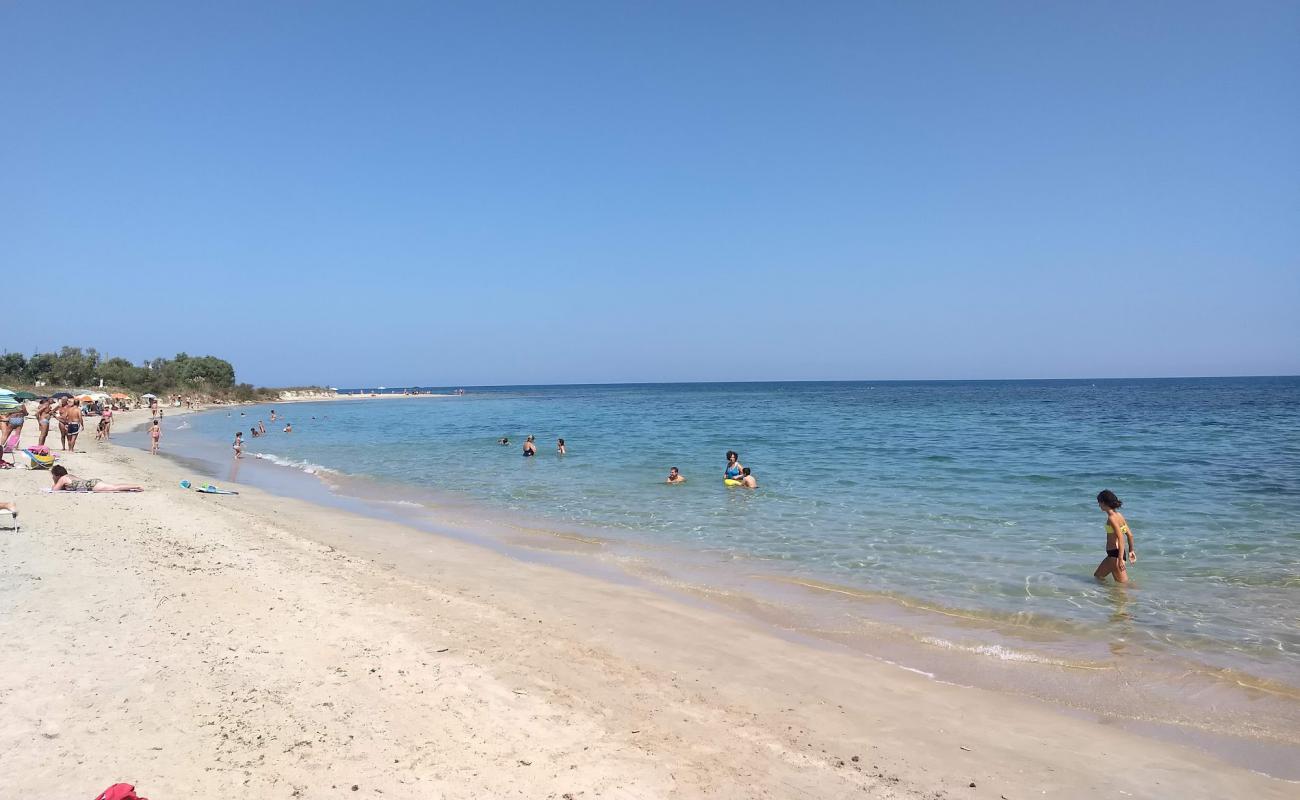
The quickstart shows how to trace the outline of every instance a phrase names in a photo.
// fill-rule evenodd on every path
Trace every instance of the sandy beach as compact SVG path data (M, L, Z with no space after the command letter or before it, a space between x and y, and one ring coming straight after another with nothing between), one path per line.
M0 499L19 503L21 531L0 530L1 633L11 644L0 658L0 763L16 797L88 798L115 781L128 781L148 797L527 797L531 798L850 797L1294 797L1295 785L1218 762L1203 752L1155 740L1001 693L950 685L835 647L788 639L752 621L648 589L518 560L459 541L242 487L240 496L206 496L176 488L190 473L175 463L85 436L81 451L60 460L76 475L150 487L130 495L50 495L48 472L13 470L0 475ZM119 428L145 418L145 411L120 415Z

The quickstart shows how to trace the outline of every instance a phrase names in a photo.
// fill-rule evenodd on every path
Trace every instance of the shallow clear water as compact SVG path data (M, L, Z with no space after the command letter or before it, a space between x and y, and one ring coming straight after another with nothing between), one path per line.
M1300 378L1251 379L638 385L483 389L458 397L282 405L296 431L288 436L269 422L269 406L188 419L192 435L229 442L235 429L266 418L271 435L247 442L247 453L450 493L475 504L533 517L542 526L580 527L606 537L680 544L722 560L738 558L772 571L1044 630L1103 631L1122 615L1128 633L1180 654L1212 655L1211 662L1278 677L1300 667ZM1090 578L1104 551L1103 517L1093 498L1104 487L1118 492L1136 537L1139 560L1123 598ZM761 483L757 491L724 488L721 479L727 449L736 449ZM519 446L529 432L537 435L540 457L522 459ZM686 485L668 486L662 482L674 464L688 478ZM569 455L556 456L555 439L566 438Z

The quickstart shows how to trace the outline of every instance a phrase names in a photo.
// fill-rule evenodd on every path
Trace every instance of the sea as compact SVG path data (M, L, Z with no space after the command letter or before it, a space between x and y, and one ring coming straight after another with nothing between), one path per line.
M1261 771L1300 779L1295 757L1300 740L1300 377L1004 381L712 383L484 387L422 396L235 407L165 420L164 451L186 458L200 479L258 485L280 492L330 498L529 557L539 553L580 571L590 564L769 625L783 635L854 649L935 678L1037 697L1138 729L1197 743ZM1119 494L1139 555L1126 587L1091 577L1105 553L1104 521L1095 497L1103 488ZM722 481L727 450L735 450L757 480L757 489L727 487ZM229 445L236 430L244 430L246 458L235 463ZM521 455L527 435L536 436L538 456ZM664 482L673 465L687 478L680 486ZM268 425L266 437L248 436L259 419Z

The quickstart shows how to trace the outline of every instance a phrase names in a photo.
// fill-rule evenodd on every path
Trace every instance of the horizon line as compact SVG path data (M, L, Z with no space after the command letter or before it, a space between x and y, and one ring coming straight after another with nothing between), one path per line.
M1246 375L1129 376L1056 377L1052 378L896 378L874 379L792 379L708 380L630 381L573 382L504 384L418 384L390 386L373 386L337 387L335 391L379 390L388 391L407 389L461 388L472 389L487 389L529 387L571 387L675 385L746 384L798 383L803 384L859 383L979 383L1036 381L1040 382L1154 380L1176 381L1181 380L1269 379L1300 378L1300 374L1252 374Z

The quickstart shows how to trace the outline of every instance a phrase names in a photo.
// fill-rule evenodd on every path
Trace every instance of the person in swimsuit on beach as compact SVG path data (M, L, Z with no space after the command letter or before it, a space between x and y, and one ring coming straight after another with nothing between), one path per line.
M741 485L745 488L753 489L757 488L757 482L749 468L745 467L742 471Z
M523 457L531 457L536 455L535 437L530 434L527 437L523 447Z
M105 493L110 492L136 492L143 491L143 487L136 485L123 485L107 484L98 479L81 479L68 473L67 469L61 465L55 465L51 471L54 491L89 492Z
M1126 568L1126 563L1136 563L1136 554L1131 531L1124 517L1118 510L1122 505L1122 501L1110 490L1104 490L1097 495L1098 506L1107 515L1106 532L1106 556L1094 573L1094 577L1102 581L1109 575L1114 577L1116 583L1126 583L1128 579Z
M0 422L0 443L7 443L11 435L16 431L20 432L25 422L27 413L25 404L20 402L17 409L5 413L4 417Z
M743 467L738 460L738 453L729 450L726 454L727 465L724 471L724 479L736 480L740 480L742 473Z
M75 451L76 442L83 423L83 417L80 407L75 403L71 403L63 409L62 418L66 432L65 450Z
M686 479L680 473L678 467L674 466L670 468L666 483L671 484L677 484L684 483Z
M111 439L111 430L114 411L111 405L105 406L102 412L101 421L103 429L103 439L107 440Z
M557 451L558 455L565 455L567 452L564 439L559 437L557 445Z
M237 431L234 437L234 440L232 446L236 458L242 458L243 446L242 431Z
M54 415L55 410L50 399L47 398L40 401L36 414L38 425L38 446L44 446L49 430L51 420Z
M159 420L154 419L151 424L149 430L149 434L151 441L151 447L150 451L152 455L157 455L159 450L161 431Z

